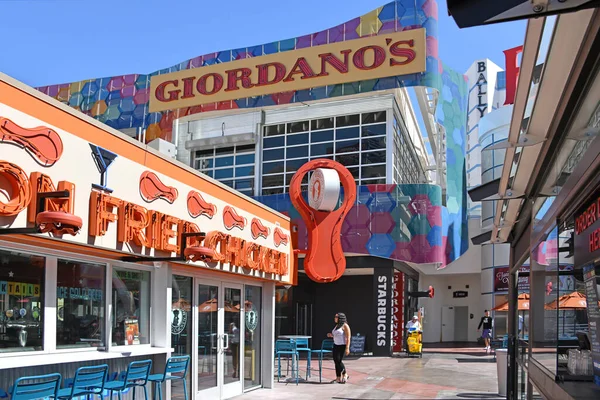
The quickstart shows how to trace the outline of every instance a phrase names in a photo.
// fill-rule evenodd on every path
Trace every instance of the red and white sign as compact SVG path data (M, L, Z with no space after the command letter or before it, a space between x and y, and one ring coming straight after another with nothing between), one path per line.
M332 211L336 208L340 194L340 179L338 173L332 169L319 168L319 169L314 170L309 181L308 190L309 205L313 208L320 211Z

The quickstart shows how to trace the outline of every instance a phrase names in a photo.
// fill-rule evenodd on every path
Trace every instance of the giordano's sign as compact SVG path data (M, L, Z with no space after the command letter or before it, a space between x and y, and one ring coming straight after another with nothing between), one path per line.
M303 49L244 59L151 77L150 111L155 112L193 106L207 103L218 102L345 83L424 72L426 68L426 52L425 29L421 28Z

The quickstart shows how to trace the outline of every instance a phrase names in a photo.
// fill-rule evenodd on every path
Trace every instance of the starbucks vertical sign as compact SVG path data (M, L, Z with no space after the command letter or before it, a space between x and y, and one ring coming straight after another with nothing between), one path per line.
M594 382L600 386L600 312L598 303L599 299L597 279L595 272L595 264L593 262L583 267L587 303L589 326L589 333L590 337L593 363L594 377Z

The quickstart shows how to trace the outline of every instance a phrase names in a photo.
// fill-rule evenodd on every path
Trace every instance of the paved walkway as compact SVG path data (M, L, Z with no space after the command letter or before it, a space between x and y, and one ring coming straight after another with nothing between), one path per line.
M497 395L497 379L496 364L492 356L486 356L482 349L472 349L461 354L448 353L446 348L444 352L425 353L422 359L401 357L387 358L365 357L345 360L345 364L350 376L348 384L331 383L335 378L334 364L331 360L324 361L323 370L323 382L319 384L318 369L307 382L301 382L297 387L295 383L275 383L274 389L261 389L241 395L235 399L351 399L383 400L392 399L464 399L483 398L493 400L502 398ZM304 376L305 363L301 362L301 375ZM474 355L464 353L476 353Z

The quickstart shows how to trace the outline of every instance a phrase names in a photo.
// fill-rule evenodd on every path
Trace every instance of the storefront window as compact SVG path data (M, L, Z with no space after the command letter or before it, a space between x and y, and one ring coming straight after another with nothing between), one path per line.
M16 252L0 251L0 352L34 351L43 349L43 322L44 292L45 258L37 256L28 255Z
M262 317L261 313L262 305L262 288L260 287L245 285L245 339L244 362L245 371L244 382L244 389L256 387L261 385L261 342L262 336L261 331Z
M150 273L146 271L142 271L125 269L119 269L115 268L113 271L112 288L113 286L112 295L113 312L112 319L112 345L125 345L150 344Z
M105 303L106 271L104 265L92 264L63 260L58 259L57 276L57 325L56 340L57 348L90 347L104 347Z

